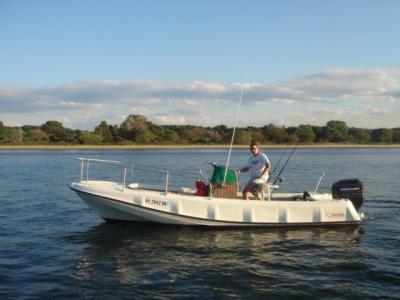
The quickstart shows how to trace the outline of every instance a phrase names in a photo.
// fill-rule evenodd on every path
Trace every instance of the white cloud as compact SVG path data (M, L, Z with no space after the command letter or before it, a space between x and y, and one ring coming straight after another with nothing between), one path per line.
M157 115L159 116L154 116L155 121L159 124L164 125L170 125L172 124L177 125L181 125L186 123L186 120L184 116L179 116L161 115Z
M51 119L64 120L73 128L91 129L102 120L115 124L120 124L126 116L132 113L144 115L153 121L165 124L197 124L210 126L221 124L233 125L236 108L242 87L242 83L204 82L200 81L178 82L131 80L129 81L92 81L71 83L66 85L31 88L21 87L0 87L0 119L5 123L19 122L40 124ZM313 119L323 121L340 118L352 124L365 124L365 117L373 115L381 127L395 124L390 118L394 106L400 102L400 68L392 69L360 70L351 70L339 69L305 76L279 83L246 83L243 101L242 113L250 113L250 115L241 115L240 125L260 125L272 122L294 125Z
M365 109L368 114L378 116L385 116L390 115L390 113L388 109L384 108L368 106L366 106Z

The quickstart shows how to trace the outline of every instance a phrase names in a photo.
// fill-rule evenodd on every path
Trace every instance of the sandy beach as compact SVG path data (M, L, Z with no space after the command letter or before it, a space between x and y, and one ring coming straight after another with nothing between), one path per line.
M159 149L228 149L230 145L203 145L189 144L187 145L0 145L0 150L41 150L46 151L69 150L136 150ZM400 148L400 144L361 144L308 144L304 145L297 145L298 148ZM296 145L268 145L259 145L263 148L291 148L296 147ZM249 147L246 145L234 145L233 148L238 149L245 149Z

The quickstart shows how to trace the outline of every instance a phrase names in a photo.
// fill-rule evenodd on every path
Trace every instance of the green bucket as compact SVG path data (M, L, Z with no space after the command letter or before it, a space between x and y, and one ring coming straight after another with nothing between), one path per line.
M226 170L225 166L215 165L213 165L214 169L210 181L213 184L223 184L224 182L225 170ZM235 170L231 169L228 168L226 175L225 184L231 184L229 185L237 184L237 178Z

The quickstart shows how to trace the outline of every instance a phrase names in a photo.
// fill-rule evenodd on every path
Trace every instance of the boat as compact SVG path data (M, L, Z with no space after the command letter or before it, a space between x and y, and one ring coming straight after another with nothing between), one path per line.
M317 191L321 177L314 192L288 193L278 192L279 186L274 183L266 183L260 196L261 200L254 198L243 200L239 191L238 177L235 171L213 163L213 173L209 180L198 179L196 183L196 189L189 188L173 189L169 188L169 175L167 171L165 178L165 186L159 187L150 186L140 183L127 183L127 171L131 168L118 161L102 160L90 158L77 158L81 163L81 170L80 179L70 183L69 187L78 194L80 198L104 220L111 221L150 222L165 224L192 226L219 227L282 227L315 226L350 225L360 224L363 220L363 214L360 210L364 200L362 181L355 179L343 179L336 182L332 185L332 191L323 193ZM123 173L123 181L97 180L89 179L89 166L92 162L120 167Z

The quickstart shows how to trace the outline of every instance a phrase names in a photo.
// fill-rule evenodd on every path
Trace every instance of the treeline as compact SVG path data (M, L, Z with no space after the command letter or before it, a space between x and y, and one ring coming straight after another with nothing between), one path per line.
M112 125L103 120L93 131L79 130L73 130L65 127L59 121L48 121L44 124L39 126L26 125L19 127L7 127L0 120L0 144L80 144L87 145L110 144L229 144L231 140L233 129L223 125L212 127L207 127L187 125L158 125L151 122L141 115L130 115L119 125ZM373 143L386 144L400 144L400 128L389 129L385 128L373 129L367 129L348 127L344 121L328 121L325 126L300 125L296 127L281 127L270 124L260 127L250 127L237 128L234 143L246 145L252 140L267 144L293 144L300 143L304 144L323 143L369 144Z

